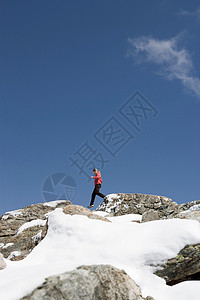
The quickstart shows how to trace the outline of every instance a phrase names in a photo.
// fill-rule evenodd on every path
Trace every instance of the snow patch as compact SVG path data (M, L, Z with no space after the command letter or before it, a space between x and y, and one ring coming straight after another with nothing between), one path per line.
M64 203L68 200L55 200L57 201L52 201L43 203L44 206L55 207L59 204L62 203Z
M107 200L110 202L112 202L114 198L115 199L119 199L120 197L118 194L114 193L112 194L110 194L106 195Z
M189 211L200 211L200 204L196 204L198 205L195 205L189 208Z
M30 228L30 227L39 226L45 226L46 222L46 220L36 219L37 220L33 220L22 225L18 230L16 234L16 236L23 232L24 230Z
M105 207L105 211L108 213L110 213L112 209L116 208L116 207L124 200L119 198L121 197L117 194L108 194L110 195L106 195L106 198L109 203L104 203L100 204L100 207L104 209ZM114 201L112 200L116 200L117 199L119 200L117 201L111 206L109 206L110 203Z
M15 244L13 243L8 243L1 248L4 249L5 249Z
M15 211L10 211L5 213L2 217L2 220L6 220L7 219L11 216L16 217L20 215L24 215L23 214L22 210L13 210Z
M21 255L21 252L19 251L15 251L11 252L11 253L8 257L7 259L10 260L13 258Z
M109 217L109 214L107 212L103 211L93 211L93 213L103 217L111 221L112 222L119 222L117 223L130 222L141 221L142 219L142 215L138 214L128 214L120 216L115 216Z
M103 211L92 211L93 213L102 217L104 217L108 216L108 213Z
M45 214L46 219L47 218L48 218L51 213L53 213L53 211L51 211Z
M139 221L140 223L142 219L142 215L136 214L126 214L128 215L117 216L111 217L107 217L107 219L108 219L112 222L125 223L130 222L134 222Z
M33 241L36 242L36 241L41 240L42 235L42 231L43 230L39 231L36 235L32 237Z
M111 206L106 208L106 211L110 213L110 212L116 208L118 209L114 211L116 211L116 213L119 209L118 205L122 203L123 199L121 199L117 201Z

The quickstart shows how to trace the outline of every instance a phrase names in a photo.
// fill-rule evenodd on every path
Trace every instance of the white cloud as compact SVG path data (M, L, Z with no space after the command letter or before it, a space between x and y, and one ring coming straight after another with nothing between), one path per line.
M136 63L142 63L146 62L158 64L159 68L159 74L165 78L169 80L178 79L182 84L186 88L191 91L200 99L200 79L194 76L194 69L192 59L188 50L187 49L178 47L178 42L180 41L181 35L179 35L171 39L165 40L161 40L155 39L151 37L143 36L138 38L128 39L130 46L127 55L133 57Z
M198 8L194 11L192 12L187 10L181 9L178 13L179 15L184 16L189 16L194 17L198 20L200 20L200 7Z

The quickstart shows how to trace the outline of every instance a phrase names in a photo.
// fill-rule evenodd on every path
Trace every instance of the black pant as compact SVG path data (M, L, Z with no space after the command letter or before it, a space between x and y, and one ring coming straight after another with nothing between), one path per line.
M103 198L106 196L99 192L99 191L101 187L101 184L96 184L92 194L91 199L90 205L93 205L95 198L96 195L101 196L99 197Z

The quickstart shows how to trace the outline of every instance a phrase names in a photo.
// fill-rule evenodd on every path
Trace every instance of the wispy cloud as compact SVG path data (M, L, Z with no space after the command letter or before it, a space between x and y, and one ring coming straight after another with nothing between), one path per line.
M166 79L171 80L178 79L182 84L186 88L199 98L200 98L200 79L194 76L194 68L191 56L188 50L184 48L180 48L178 45L181 38L181 34L171 39L165 40L161 40L155 39L150 36L144 36L137 38L129 38L128 40L130 47L127 53L129 56L133 57L135 63L153 63L159 66L158 73Z
M178 12L178 15L185 16L195 17L196 19L200 21L200 7L198 8L194 11L190 11L182 9Z

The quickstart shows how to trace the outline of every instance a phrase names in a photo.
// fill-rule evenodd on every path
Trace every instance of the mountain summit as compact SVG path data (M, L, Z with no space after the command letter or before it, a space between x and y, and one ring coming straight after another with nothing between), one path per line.
M0 250L2 254L0 258L0 300L38 300L42 299L51 300L107 299L160 300L198 300L200 292L200 223L200 201L194 201L179 205L167 197L152 195L119 193L108 195L106 199L100 204L96 211L92 211L79 205L74 205L69 201L62 200L32 205L21 209L6 213L0 217Z

